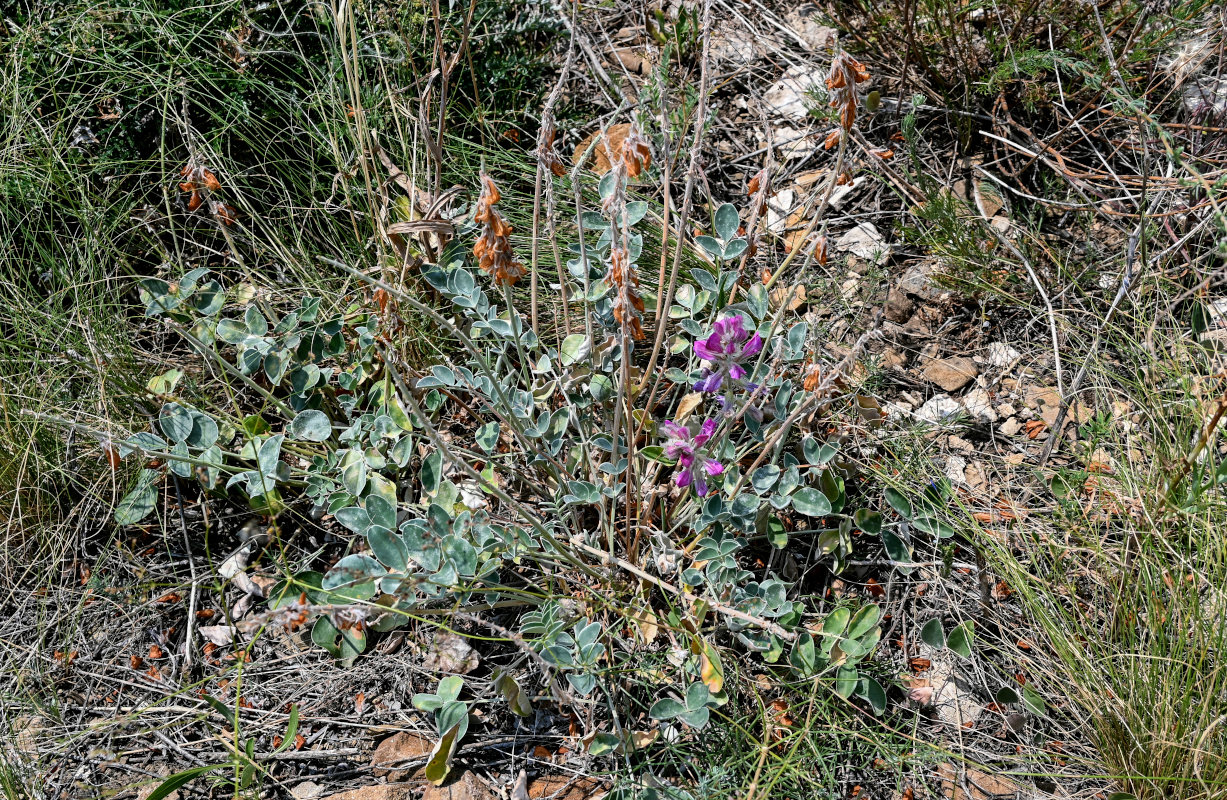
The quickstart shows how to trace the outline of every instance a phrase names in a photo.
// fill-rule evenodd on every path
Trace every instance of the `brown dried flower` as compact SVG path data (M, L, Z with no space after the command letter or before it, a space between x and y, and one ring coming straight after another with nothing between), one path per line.
M652 161L649 143L641 134L636 127L632 127L623 141L621 151L621 158L625 166L628 176L632 178L638 177L642 172L650 167Z
M642 340L646 338L641 321L644 310L644 303L640 294L637 271L628 254L620 247L613 247L606 279L615 292L612 305L612 312L616 321L626 325L635 340Z
M500 286L510 286L525 274L525 266L512 257L510 238L512 228L494 207L501 198L501 194L490 177L483 173L481 179L483 189L478 201L475 221L482 225L482 232L472 250L482 270L493 276L495 283Z
M542 131L537 155L540 162L550 170L557 178L566 175L566 166L554 149L554 143L557 133L552 124L547 123Z
M852 57L845 51L841 51L833 60L825 84L830 93L829 106L840 111L840 125L845 132L850 131L856 120L857 106L856 85L869 79L869 74L863 64Z
M828 240L827 235L823 234L816 238L814 249L814 258L820 266L825 266L828 262Z

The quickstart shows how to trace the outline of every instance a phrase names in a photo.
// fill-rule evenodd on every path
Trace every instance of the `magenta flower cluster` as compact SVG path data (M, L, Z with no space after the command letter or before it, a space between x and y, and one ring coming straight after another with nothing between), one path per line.
M668 438L663 447L663 451L666 456L676 460L680 468L674 478L677 485L684 488L693 484L696 494L704 497L708 492L709 486L707 478L717 476L723 473L725 465L706 455L701 449L715 433L717 425L716 420L708 419L703 422L698 435L692 435L688 428L673 421L662 422L660 427Z
M763 345L762 337L756 332L751 336L745 328L745 319L740 315L733 315L714 322L714 330L707 338L698 340L693 345L694 352L710 366L704 366L701 378L694 384L694 391L706 393L716 393L727 380L740 381L746 378L748 372L743 365L761 352Z

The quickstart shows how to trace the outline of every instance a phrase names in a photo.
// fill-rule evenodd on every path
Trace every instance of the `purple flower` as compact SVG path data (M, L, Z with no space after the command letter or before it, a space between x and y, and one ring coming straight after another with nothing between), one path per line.
M698 495L705 496L708 492L707 476L719 476L724 470L724 466L718 461L709 457L700 450L714 433L717 426L716 420L708 419L703 422L700 431L697 435L692 435L688 428L675 422L667 421L661 423L660 428L668 437L663 447L664 454L668 457L676 459L681 468L675 475L675 481L678 486L684 488L693 484Z
M712 393L718 391L726 378L735 381L743 380L748 374L743 364L759 354L763 346L762 337L756 332L751 336L745 329L745 318L740 315L734 315L715 321L712 333L704 339L697 340L693 346L695 353L711 366L705 366L701 378L694 384L694 390L703 393Z

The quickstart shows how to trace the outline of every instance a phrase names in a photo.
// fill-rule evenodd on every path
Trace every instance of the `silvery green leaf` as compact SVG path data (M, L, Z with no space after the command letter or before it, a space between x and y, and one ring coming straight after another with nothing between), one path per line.
M400 537L390 530L381 526L375 525L367 529L366 536L372 552L379 561L392 570L398 572L405 572L408 566L408 554L407 549Z
M244 323L238 320L229 318L220 320L217 324L216 330L217 337L223 341L235 345L242 343L249 335L247 327Z
M497 445L500 432L500 424L497 422L490 422L481 426L477 431L475 437L475 441L482 450L488 454L493 452Z
M678 716L686 711L685 706L678 701L671 698L662 698L654 703L650 708L648 714L651 719L659 721L669 720Z
M278 386L285 374L289 362L288 355L279 350L270 353L266 356L263 364L265 373L273 387Z
M192 477L193 466L190 462L176 458L168 458L167 463L169 468L174 474L184 478ZM175 456L188 457L189 453L187 442L177 442L170 448L170 453Z
M179 282L179 296L182 298L187 298L194 292L200 278L209 273L209 268L200 267L191 270L183 275Z
M449 535L443 539L442 546L444 555L455 568L457 573L462 576L471 576L475 573L477 565L477 550L465 540L455 535Z
M331 420L323 411L312 409L308 409L298 413L291 422L289 426L290 435L294 438L300 440L319 442L325 441L331 436L332 430Z
M218 439L219 431L217 423L208 415L193 409L191 412L193 423L191 432L187 438L186 442L193 447L202 448L211 448Z
M216 280L211 280L196 291L191 301L192 304L199 313L207 317L218 313L223 307L225 303L225 295L220 284Z
M119 525L130 525L138 523L153 511L156 503L156 492L149 484L143 481L138 481L137 485L121 499L114 512L115 523Z
M718 236L725 242L729 242L736 237L740 222L738 211L731 203L724 203L717 210L715 214L715 229Z
M586 211L582 213L581 218L585 230L602 230L610 226L609 224L600 213L593 211Z
M355 506L350 506L336 511L334 515L335 519L346 528L357 533L363 533L369 526L371 521L368 513L365 509Z
M278 462L281 447L285 437L281 434L277 434L262 442L256 456L257 469L264 475L274 475Z
M366 510L372 524L391 529L396 527L396 518L397 514L395 505L385 497L378 495L370 495L366 501Z
M696 243L700 245L706 252L714 258L718 259L723 257L723 248L718 240L713 237L704 235L700 235L695 238Z
M186 441L193 431L193 418L190 411L177 403L168 403L163 405L159 417L159 426L164 434L171 440L177 443Z
M264 335L268 330L268 321L255 305L251 303L248 307L244 315L244 322L248 331L251 335L259 337Z
M633 226L643 219L647 213L648 209L648 204L644 201L633 201L627 203L625 209L626 226Z
M828 515L832 512L831 504L825 495L816 489L805 487L796 492L792 497L792 505L799 513L811 517L820 517Z
M726 245L723 251L723 258L727 260L731 260L739 257L747 250L748 246L747 240L738 238L731 241Z
M443 455L441 451L436 449L423 461L420 475L423 491L428 494L434 494L438 489L442 479Z

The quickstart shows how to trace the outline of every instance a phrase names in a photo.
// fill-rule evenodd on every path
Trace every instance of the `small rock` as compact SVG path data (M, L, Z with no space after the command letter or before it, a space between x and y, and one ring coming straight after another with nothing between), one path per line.
M1055 388L1047 387L1031 387L1027 392L1026 401L1029 406L1039 412L1041 417L1050 427L1055 424L1061 401L1060 393Z
M807 48L812 51L829 49L834 46L838 38L838 30L821 24L819 20L820 11L817 6L807 3L789 12L784 19L788 26Z
M1010 437L1015 435L1021 430L1022 425L1017 417L1010 417L998 428L999 432L1004 436Z
M997 406L996 411L1000 417L1007 418L1015 415L1017 411L1013 405L1008 403L1002 403L1001 405Z
M411 770L394 768L413 760L428 757L434 748L433 742L413 732L400 732L380 742L373 755L371 765L373 774L378 777L388 775L391 782L397 782L403 780L409 776Z
M1003 460L1006 464L1013 466L1020 466L1026 459L1026 455L1022 453L1013 453L1004 457Z
M995 342L988 345L987 359L990 366L1002 370L1008 370L1021 358L1021 354L1014 348L1002 342Z
M781 117L796 120L805 120L808 116L810 103L807 94L810 88L822 80L821 70L799 65L790 68L780 79L770 86L764 94L763 99L772 110Z
M651 65L645 55L638 52L633 48L627 47L623 48L619 48L613 51L613 56L627 72L633 75L644 75L651 69Z
M951 357L930 361L922 371L923 377L948 392L960 390L976 377L977 371L976 365L970 358L962 357Z
M936 261L920 261L909 266L900 279L898 285L899 289L909 294L914 295L926 300L935 300L942 294L933 281L933 276L937 269Z
M605 796L605 787L595 779L585 777L575 781L570 776L552 775L534 779L527 787L528 797L532 800L543 800L548 797L557 800L597 800Z
M312 800L322 795L324 791L324 787L313 781L308 780L296 785L290 790L293 797L297 800Z
M423 660L423 668L429 671L449 673L463 675L473 671L479 665L479 656L463 637L452 634L443 634L436 636L431 648Z
M988 485L988 474L984 464L980 462L972 462L967 467L965 473L968 486L974 490L979 491L985 489Z
M939 394L926 401L916 412L916 417L921 420L936 423L944 423L955 417L962 409L961 405L947 394Z
M984 389L977 387L967 393L963 398L963 404L971 416L977 420L991 424L997 421L998 416L991 404L991 399Z
M954 483L965 484L966 480L965 470L967 465L967 460L960 456L951 456L946 459L945 476Z
M912 410L911 405L892 402L888 402L884 407L885 414L888 421L898 421L906 419L911 416Z
M907 356L903 351L893 348L887 348L882 355L882 366L886 368L902 368L906 366L907 362Z
M837 251L846 252L880 265L886 261L890 253L890 247L886 244L882 235L872 223L862 222L842 235L834 244Z
M953 763L947 762L938 766L938 773L941 778L941 793L946 800L1015 800L1021 796L1021 790L1018 784L1007 778L993 775L968 766L962 766L966 773L960 777L960 767L956 767Z
M903 292L896 288L892 288L888 293L885 305L885 315L888 320L901 324L907 322L916 308L914 302Z
M971 442L958 436L953 435L948 437L947 441L947 445L950 449L966 453L975 453L975 447Z
M409 800L415 795L416 786L411 784L381 784L361 787L326 796L325 800Z
M422 790L421 800L495 800L496 796L490 788L470 771L466 771L443 786L428 785Z

